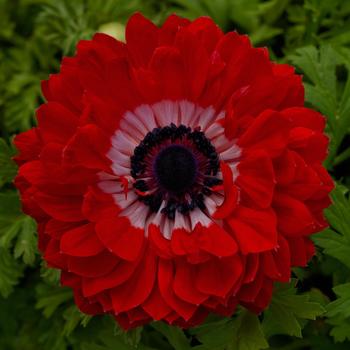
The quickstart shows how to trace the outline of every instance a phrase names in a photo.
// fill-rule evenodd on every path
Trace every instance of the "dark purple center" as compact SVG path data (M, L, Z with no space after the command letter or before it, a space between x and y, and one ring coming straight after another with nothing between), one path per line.
M170 145L159 152L154 163L154 172L158 182L164 189L175 194L182 194L192 187L196 179L197 169L196 159L190 149L180 145Z
M212 187L222 182L217 176L219 168L219 158L215 148L200 129L195 129L182 125L177 126L172 124L168 126L156 128L149 132L136 148L130 160L131 164L131 175L135 181L133 186L137 192L139 200L149 206L152 212L157 212L163 203L162 212L170 219L174 219L176 212L186 215L197 207L205 212L205 196L210 196L212 192Z

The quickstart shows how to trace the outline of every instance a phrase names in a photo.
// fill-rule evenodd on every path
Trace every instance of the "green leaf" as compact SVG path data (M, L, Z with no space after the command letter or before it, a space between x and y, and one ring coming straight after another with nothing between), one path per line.
M310 44L329 43L346 44L350 41L348 19L350 8L348 1L338 0L305 0L303 1L294 1L287 7L288 19L287 32L285 36L286 40L286 45L289 49Z
M243 311L234 322L234 339L232 349L245 350L256 350L265 349L269 346L267 342L264 334L259 320L257 316L247 311Z
M33 265L35 261L36 253L37 255L37 246L36 225L33 219L29 217L19 213L17 217L12 218L12 224L8 223L8 217L2 217L0 211L0 246L4 247L9 249L13 245L14 250L13 254L15 259L21 258L23 262L27 265ZM0 198L2 198L1 194Z
M349 217L350 209L349 192L344 186L337 185L332 193L333 205L326 210L325 214L329 222L331 227L314 236L313 239L317 245L323 248L325 254L332 256L350 268L350 215Z
M339 298L338 299L330 303L327 307L327 316L329 317L333 317L339 315L340 315L345 318L350 317L350 283L345 284L339 285L333 288L333 290L337 296Z
M21 226L19 232L14 249L14 257L17 259L21 257L24 263L28 265L34 265L37 249L36 225L33 219L29 217L24 217L21 222Z
M152 327L165 336L169 342L173 347L176 350L187 350L191 348L189 341L181 329L175 326L170 326L162 322L156 322L152 324Z
M37 251L37 244L36 225L33 219L23 214L21 210L18 195L15 191L8 191L0 193L0 247L3 247L7 249L13 249L13 255L15 259L20 259L27 265L32 265L34 264Z
M249 33L254 44L259 44L283 32L281 28L271 26L277 20L279 15L283 12L289 0L271 0L267 1L257 0L219 0L215 1L209 0L175 0L172 2L178 6L174 8L174 12L188 18L194 19L200 16L209 16L225 31L230 29L231 20L234 22L234 27Z
M345 284L339 285L333 288L333 290L337 296L336 300L327 305L327 323L331 324L333 327L330 333L336 341L342 342L346 340L346 339L350 340L350 282Z
M41 35L45 37L47 41L51 43L66 54L70 54L74 53L77 42L82 39L90 39L101 25L115 21L140 9L137 2L132 1L114 0L75 0L74 2L67 0L51 1L46 3L43 7L38 19L38 24L41 30ZM147 4L144 4L144 9L148 10Z
M71 289L60 287L54 287L43 284L39 284L37 287L38 300L36 304L36 308L41 309L45 317L47 318L51 317L56 310L61 306L65 304L73 299L73 297Z
M143 327L137 327L137 328L126 331L117 325L116 326L115 334L121 337L122 338L124 343L130 345L135 348L137 348L138 347L140 343L143 330Z
M219 350L226 349L228 345L233 343L233 338L234 322L232 319L224 318L219 318L218 321L217 317L212 321L210 320L201 325L194 328L190 330L190 333L196 337L202 344L198 349L213 350Z
M48 267L45 261L43 260L41 263L41 267L40 274L41 278L49 285L55 286L59 286L60 278L60 270L53 268Z
M8 145L4 139L0 138L0 188L6 183L10 183L14 177L16 173L17 169L16 165L12 160L12 158L14 154L14 150Z
M62 333L65 336L70 336L75 329L80 325L86 326L90 320L92 316L86 315L81 312L76 306L77 305L71 305L64 311L63 316L64 321L65 319L65 324Z
M310 301L310 293L305 293L300 295L296 295L296 287L295 289L296 280L292 280L290 284L278 284L276 285L271 303L268 308L264 313L263 327L265 334L269 337L276 334L285 334L302 338L303 319L314 320L325 312L324 308L317 302Z
M123 340L123 338L119 335L114 335L109 332L105 331L107 332L101 332L98 337L98 338L95 343L83 343L81 348L83 349L81 350L136 350L134 349L136 348L129 344L126 344Z
M350 341L350 318L345 319L342 317L334 317L332 318L327 320L327 323L331 325L332 327L330 334L334 339L337 342L345 342L346 340Z
M0 247L0 294L4 297L8 297L13 290L13 288L18 282L23 273L23 268L13 257L7 249Z
M201 326L195 328L191 333L195 335L200 341L202 345L198 347L198 350L259 350L268 348L268 344L262 329L261 324L257 316L246 310L241 310L238 315L238 316L233 319L224 319L217 321L205 323Z
M347 159L350 154L343 155L337 158L341 144L350 131L350 51L345 49L339 50L330 45L322 45L319 50L315 47L311 46L301 48L296 50L295 54L289 56L289 60L295 65L301 69L307 79L305 83L306 100L315 108L327 116L328 126L327 130L331 137L330 152L326 164L329 169L336 158L337 160L336 164ZM345 70L341 77L338 77L339 68Z
M7 225L11 225L15 219L22 215L24 215L23 214L20 208L20 203L18 195L18 193L14 191L9 190L9 191L0 192L0 204L1 202L0 210L0 227L6 226Z

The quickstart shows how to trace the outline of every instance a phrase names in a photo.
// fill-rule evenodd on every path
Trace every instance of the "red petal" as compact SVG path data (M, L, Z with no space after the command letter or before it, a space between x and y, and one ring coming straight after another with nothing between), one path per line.
M306 205L300 201L291 197L288 195L280 193L276 193L273 206L275 210L277 217L278 223L278 227L285 235L292 236L296 236L306 234L309 232L311 232L314 224L314 220L312 215Z
M113 217L117 216L120 211L120 208L116 206L112 196L108 194L102 192L98 189L90 187L86 193L85 193L82 207L82 211L85 217L91 221L96 222L101 220L105 217Z
M156 84L157 84L159 89L159 93L161 94L160 98L165 99L183 99L185 96L185 91L186 87L184 83L184 68L182 60L179 52L176 48L172 47L160 47L155 50L150 63L150 67L155 73Z
M212 259L202 264L198 265L197 275L195 281L196 288L203 293L225 298L229 292L235 285L240 278L243 271L242 263L240 257L236 255L236 256L227 258L217 259Z
M47 104L41 105L37 111L38 129L40 133L43 138L44 142L50 142L65 143L74 133L78 125L78 117L69 110L59 103L55 102L48 102Z
M68 179L61 176L61 168L58 167L57 164L51 163L45 163L44 157L41 157L41 161L34 161L28 162L22 165L19 170L19 175L22 176L29 182L41 191L49 195L56 196L74 196L81 195L86 191L86 187L81 180L79 184L73 184L65 183Z
M187 255L187 261L192 264L197 264L208 260L210 256L203 250L201 250L201 243L205 244L211 238L208 236L202 235L199 229L193 232L189 232L184 229L175 229L172 233L172 237L170 242L172 251L175 255Z
M276 177L277 183L280 185L286 185L292 182L295 176L296 172L296 162L295 158L296 154L294 151L286 150L280 157L275 159L274 162L274 169Z
M272 280L266 279L265 279L263 287L258 296L255 302L258 307L260 307L261 312L265 309L266 309L270 302L273 294L273 287L274 285Z
M159 30L159 46L168 46L173 45L176 35L182 28L187 26L191 23L188 19L182 18L176 15L177 14L171 14L166 20L163 25Z
M245 274L243 282L244 284L251 283L255 278L257 274L259 266L260 266L260 258L259 260L260 255L258 254L250 254L248 255L247 256L245 266L245 270L244 274Z
M158 28L154 24L139 13L135 13L129 20L126 27L126 32L125 34L127 45L128 50L133 60L135 65L143 66L147 66L152 54L158 43Z
M114 270L107 274L103 276L96 278L83 278L82 283L83 293L86 297L94 295L103 291L120 285L130 279L136 268L138 264L138 262L119 261Z
M68 231L78 227L82 225L82 223L76 222L70 223L72 222L63 222L53 219L49 219L45 226L45 232L53 238L58 239L60 239L63 234Z
M62 271L61 274L60 279L60 283L64 286L70 287L73 288L79 288L81 279L80 277L72 273L66 271Z
M159 227L153 224L149 224L148 229L149 239L152 246L160 257L165 258L172 258L173 256L171 249L170 240L166 239L161 233Z
M42 145L42 142L38 135L38 128L34 128L20 134L16 135L14 139L14 143L16 147L20 153L14 158L17 163L21 163L24 161L37 159L40 153Z
M118 313L129 310L143 303L149 296L153 290L157 269L157 260L152 250L148 250L143 261L139 265L132 278L122 285L111 290L111 295L114 311Z
M94 278L106 275L110 273L114 269L117 264L119 260L112 254L105 250L99 254L94 256L88 257L68 257L68 267L69 271L81 276L86 277Z
M249 151L259 149L266 151L270 157L274 157L280 155L287 144L289 131L290 129L289 123L280 113L272 111L265 111L257 117L243 135L239 139L237 144L244 149L249 147Z
M207 78L209 66L209 54L197 37L190 32L191 25L184 30L177 34L175 45L179 48L183 62L185 78L189 89L189 99L194 100L198 99L202 93L207 81Z
M44 254L44 258L47 262L49 267L52 267L60 269L67 269L67 261L66 256L60 253L60 245L59 240L53 239L51 239L45 248Z
M245 284L240 288L238 296L239 300L242 301L249 303L254 301L258 295L260 291L263 284L264 279L264 275L262 270L259 270L259 271L256 277L251 283L247 284Z
M270 252L266 252L262 254L261 265L262 270L264 271L266 276L270 278L275 280L279 278L281 274L280 273L278 267L275 260L274 261L273 253L271 250Z
M196 40L203 46L204 46L208 53L211 53L215 48L220 39L223 37L223 33L219 27L211 18L207 17L199 17L187 26L185 30L195 36Z
M239 187L242 191L241 195L243 200L248 199L249 203L256 205L262 208L266 208L270 206L272 199L276 180L275 179L274 172L271 160L265 152L261 151L256 151L242 159L238 165L239 175L236 182Z
M238 192L237 188L233 185L233 176L231 168L225 163L221 162L220 166L222 172L225 197L224 201L217 209L212 215L214 219L222 219L230 215L236 207L238 199Z
M235 93L233 96L233 105L238 116L242 116L246 114L257 116L265 110L270 109L280 111L292 106L302 106L304 103L304 97L302 81L300 76L295 75L292 67L288 66L286 70L291 70L282 76L281 74L276 75L276 66L281 68L281 65L273 65L274 71L275 74L270 76L257 77L255 81L244 89L244 93L239 94Z
M58 74L51 74L48 80L41 82L42 91L47 101L55 101L60 103L73 112L78 114L81 112L82 104L82 100L83 90L81 85L79 79L77 79L78 71L77 58L64 58L61 65L61 72Z
M174 272L174 268L173 261L161 259L160 258L159 263L158 278L159 288L164 301L182 317L186 320L190 319L196 311L197 306L186 302L178 298L174 293L173 288Z
M308 262L314 254L315 253L315 249L313 243L306 237L300 237L291 238L293 237L288 237L287 239L290 251L291 263L292 266L299 266L303 267L307 265Z
M243 254L260 252L272 249L277 246L276 217L272 209L260 210L256 210L244 207L240 207L235 213L234 217L227 219L228 224L231 228Z
M103 312L102 308L100 304L95 302L91 302L85 298L84 298L79 289L75 289L74 292L74 299L76 304L80 310L81 311L86 314L91 315L102 314Z
M111 299L109 295L110 294L105 293L101 293L99 294L94 296L94 297L102 307L104 312L105 313L109 311L113 311L113 308ZM85 297L84 293L83 294Z
M103 245L96 235L93 224L87 224L70 230L63 234L61 238L60 247L63 253L68 255L82 257L87 256L91 256L95 255L99 253L104 249Z
M208 295L199 291L193 283L196 277L196 271L194 267L183 260L181 260L176 263L176 271L175 275L173 288L176 295L181 299L189 303L197 305L202 304L208 297Z
M144 243L144 230L139 228L132 227L128 219L124 217L113 218L99 221L96 226L96 232L98 237L109 250L124 260L133 261L139 257Z
M234 92L241 88L249 86L259 77L261 78L270 76L272 73L272 66L264 50L252 48L248 38L231 32L231 33L225 35L218 45L217 49L222 59L225 61L226 65L220 76L222 84L221 89L221 96L216 102L216 107L222 109Z
M112 51L117 55L124 55L125 53L125 44L120 41L117 40L111 36L103 33L95 33L93 37L93 41L97 43L102 45Z
M282 114L289 120L292 122L293 126L298 127L302 127L321 132L322 133L325 127L326 121L325 117L319 113L313 110L307 108L301 107L294 107L283 110Z
M64 160L67 164L71 164L76 166L79 165L89 168L101 170L109 171L110 160L105 156L111 146L109 138L104 132L93 124L89 124L81 127L66 147L64 154Z
M234 255L237 251L237 245L233 238L222 228L218 224L213 223L208 227L201 227L192 234L194 235L198 235L198 239L200 248L218 257L223 257L230 256Z
M280 273L280 278L278 279L279 281L287 283L290 279L291 272L290 267L291 269L291 260L290 251L287 240L281 235L279 235L279 239L278 243L279 247L274 251L272 253L274 257L277 266Z
M82 202L82 198L79 196L54 196L45 194L40 192L36 192L34 196L35 200L42 209L48 214L54 218L58 220L68 222L72 222L84 220L81 210Z
M108 62L105 67L106 75L104 83L107 88L109 92L110 99L107 103L116 109L119 109L121 105L126 110L132 110L144 102L140 100L138 92L135 87L132 80L131 75L131 67L130 63L127 59L123 58L119 58ZM117 86L115 83L116 79L118 82ZM102 99L105 99L105 96L101 96ZM122 112L122 109L119 111Z
M160 320L164 318L169 314L173 311L172 310L170 306L165 302L159 290L159 287L156 285L148 299L144 302L142 306L145 311L155 320Z
M322 133L313 131L313 130L301 127L296 127L291 130L289 140L289 147L299 153L308 163L321 162L325 159L327 155L328 143L328 137Z
M254 301L254 304L249 305L245 305L248 309L249 310L257 314L261 313L268 305L270 302L272 296L273 288L273 282L271 279L265 278L262 285L258 295L256 297Z

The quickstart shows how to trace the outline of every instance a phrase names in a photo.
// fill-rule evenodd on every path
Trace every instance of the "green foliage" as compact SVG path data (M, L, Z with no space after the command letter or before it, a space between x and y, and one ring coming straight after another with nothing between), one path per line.
M338 298L338 299L330 303L327 307L328 324L332 324L333 328L330 333L334 338L338 342L342 342L346 340L346 339L350 340L350 283L339 285L333 289Z
M263 327L265 334L269 336L280 334L284 334L301 338L302 336L302 329L305 324L304 320L315 320L317 316L321 316L325 311L319 302L310 301L310 293L305 293L301 295L296 295L296 291L295 287L296 281L292 280L291 284L278 284L275 288L273 298L271 304L264 314Z
M8 297L13 290L13 286L17 284L19 279L23 273L23 268L15 259L10 252L0 247L0 294L4 297Z
M38 17L38 23L41 33L47 40L55 45L59 51L60 48L64 54L72 54L75 50L75 45L78 40L91 38L100 26L109 22L122 21L137 10L137 1L109 0L104 1L88 0L77 0L73 2L69 0L62 0L64 1L48 2Z
M192 332L202 344L194 349L203 350L259 350L268 348L268 344L264 334L258 317L246 310L241 310L236 317L232 319L223 319L218 321L208 322L192 330Z
M349 135L350 115L350 50L346 48L336 48L328 44L321 46L318 51L316 47L310 46L298 49L289 58L293 64L300 68L305 75L307 81L305 81L306 99L311 105L322 113L327 116L328 126L328 131L331 137L330 152L326 165L330 168L350 158L350 152L348 147L340 153L340 147L346 136Z
M337 0L166 0L0 0L0 251L0 350L136 350L258 350L262 349L281 350L347 350L350 344L350 207L349 197L350 175L348 169L350 162L350 1ZM174 12L188 18L209 15L226 31L233 30L249 34L254 44L268 46L272 57L282 62L292 63L304 77L307 104L318 110L327 117L327 129L331 142L330 152L326 164L338 184L333 193L333 205L325 212L331 226L313 239L320 248L317 260L307 269L294 269L299 282L294 279L288 284L276 285L272 305L261 315L257 316L242 308L230 319L211 315L203 325L186 331L158 322L126 332L117 327L111 316L91 317L82 314L74 304L72 291L59 287L59 271L49 268L38 258L36 228L34 221L22 213L17 193L12 184L17 168L12 159L15 151L11 141L14 135L35 125L34 111L43 100L40 89L40 81L58 71L61 57L73 54L78 40L91 38L94 32L102 31L122 39L125 24L130 14L139 10L158 24L162 23L167 15Z
M187 350L191 348L189 341L185 335L182 330L181 330L177 327L166 325L165 323L157 322L158 323L153 323L153 328L155 329L161 334L166 337L172 347L176 350Z
M226 31L233 27L242 32L248 33L255 44L263 44L268 43L277 53L284 52L293 52L295 48L310 45L317 45L323 43L350 44L350 27L348 19L350 12L350 2L342 0L306 0L302 1L288 0L221 0L217 1L203 0L166 0L171 4L176 4L170 9L188 18L194 18L204 14L212 17Z
M86 327L89 322L91 318L91 316L86 315L80 312L80 310L75 306L77 305L72 305L66 309L63 313L63 319L65 320L65 324L63 328L62 334L67 337L71 335L74 330L80 325L84 327ZM68 300L71 299L70 297Z
M175 12L189 18L195 18L204 14L210 16L225 30L229 29L233 23L241 30L249 33L252 40L255 44L261 43L282 33L282 29L273 25L286 8L290 0L270 0L266 1L256 0L221 0L217 1L203 0L174 0L177 6L173 8Z
M0 188L5 184L11 182L14 177L16 173L16 167L14 163L11 159L11 158L14 154L14 152L4 139L0 138Z
M339 186L332 192L333 205L326 210L326 215L332 227L325 230L319 234L315 235L314 240L318 245L324 249L324 253L340 261L350 269L350 214L350 202L348 196L348 189L344 187Z
M233 334L233 343L231 347L232 349L247 350L257 350L264 349L268 348L268 344L266 340L259 320L257 316L249 312L242 312L237 318L234 323Z
M7 204L0 208L0 247L8 249L13 248L13 255L15 259L21 258L26 265L33 265L35 261L35 257L37 252L36 245L36 225L32 219L26 216L21 212L17 193L13 191L9 191L0 193L0 202Z
M38 302L36 304L37 309L42 309L42 312L45 317L48 318L61 306L68 301L72 301L72 293L71 289L65 288L60 288L56 286L50 286L43 284L39 284L37 287Z
M293 46L304 46L310 44L319 44L323 42L329 42L339 44L348 44L350 41L350 28L348 18L350 11L350 4L348 1L338 0L328 1L330 0L306 0L302 4L294 2L288 7L287 11L289 20L293 25L289 26L286 37L288 47Z
M350 206L349 193L348 189L339 185L333 192L332 198L334 204L325 212L330 224L332 226L321 233L315 236L315 242L324 249L324 253L336 259L346 266L345 272L349 275L350 263L349 253L350 251ZM332 326L330 334L334 338L336 342L343 342L350 339L350 283L346 283L335 286L333 290L337 297L337 299L327 305L327 323Z
M34 221L30 218L21 213L18 196L16 192L7 190L0 193L0 278L0 294L6 297L12 292L13 288L18 282L23 273L24 267L18 260L22 260L25 265L34 265L35 257L37 251L36 246L36 227Z

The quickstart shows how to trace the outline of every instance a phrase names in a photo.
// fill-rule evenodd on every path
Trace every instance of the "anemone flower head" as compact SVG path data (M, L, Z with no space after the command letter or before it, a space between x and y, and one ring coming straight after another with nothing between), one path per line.
M63 59L60 72L41 84L46 101L37 111L38 126L17 136L15 143L19 150L16 160L20 166L16 184L21 194L24 211L36 219L39 229L39 247L48 265L61 270L61 284L73 288L76 303L83 312L90 314L111 313L125 330L157 319L186 328L198 324L211 312L230 316L239 303L258 314L269 304L275 281L288 282L292 266L305 266L315 251L309 236L327 226L321 211L331 203L328 196L333 184L322 164L327 152L328 139L323 133L325 122L323 115L304 107L304 92L301 79L290 66L271 62L266 49L252 47L248 37L232 32L225 34L208 18L198 18L192 22L173 15L159 28L139 14L134 14L126 26L126 44L103 34L96 34L92 40L78 42L76 56Z

